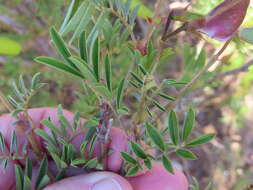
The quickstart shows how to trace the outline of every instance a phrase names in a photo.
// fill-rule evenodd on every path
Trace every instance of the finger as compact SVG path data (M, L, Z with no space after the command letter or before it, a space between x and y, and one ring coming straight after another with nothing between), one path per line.
M9 162L7 168L5 169L2 168L2 166L0 166L0 189L10 190L14 188L12 187L15 187L15 180L14 167L13 162Z
M14 164L12 161L8 161L7 166L5 169L3 166L3 161L0 165L0 189L4 189L9 190L13 189L15 186L15 179L14 168ZM9 153L9 139L11 138L11 134L14 129L15 128L10 126L9 123L13 123L16 120L9 115L5 115L1 117L0 118L0 131L5 139L5 148L4 152L0 151L0 156L7 156ZM8 143L7 141L8 138Z
M65 179L51 185L50 185L42 190L133 190L133 189L127 180L120 176L116 174L109 172L95 172L95 173L84 175L68 178Z
M153 168L149 171L142 175L141 175L134 177L128 178L129 182L133 186L134 190L152 190L156 189L163 190L188 190L188 182L184 174L180 171L176 169L174 169L174 175L171 174L166 171L162 165L163 164L155 163L157 164L153 164Z

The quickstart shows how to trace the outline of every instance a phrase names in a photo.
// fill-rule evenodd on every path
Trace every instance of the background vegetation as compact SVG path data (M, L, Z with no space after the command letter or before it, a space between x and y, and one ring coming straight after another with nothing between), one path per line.
M195 176L202 187L207 185L211 181L217 190L228 189L240 190L244 186L252 182L253 176L253 130L252 126L253 120L253 68L249 66L253 63L252 56L253 46L244 42L234 40L222 56L222 66L210 68L216 71L211 73L206 84L204 78L194 85L195 89L182 100L176 111L183 115L186 109L183 105L192 105L196 110L198 129L197 133L218 133L211 146L207 145L197 149L198 161L174 162L183 168L188 176ZM94 111L92 105L82 100L82 89L74 78L34 62L34 58L41 55L45 56L58 57L50 43L49 29L52 25L59 29L70 1L54 0L0 0L0 88L6 94L10 94L11 85L13 80L18 78L20 74L30 77L35 73L42 71L42 81L48 83L33 100L33 107L44 106L56 106L62 103L64 108L74 111L78 110L82 113L89 113ZM203 36L205 40L193 35L183 33L172 38L169 43L172 48L167 54L166 60L158 69L157 78L172 78L187 81L201 64L212 55L215 50L223 44ZM160 16L167 16L169 8L178 7L184 7L190 3L190 9L203 15L207 13L222 0L205 1L201 0L171 0L166 2L160 12ZM115 80L127 72L130 61L128 53L117 58L117 63L113 65L115 73L113 73ZM141 39L147 31L147 23L140 14L134 32L137 38ZM253 10L250 6L243 26L253 26ZM152 10L155 4L153 0L143 0L144 4ZM6 109L0 103L0 113L7 113ZM169 94L175 93L175 89L171 88ZM142 14L150 14L147 9ZM129 98L129 103L135 100Z

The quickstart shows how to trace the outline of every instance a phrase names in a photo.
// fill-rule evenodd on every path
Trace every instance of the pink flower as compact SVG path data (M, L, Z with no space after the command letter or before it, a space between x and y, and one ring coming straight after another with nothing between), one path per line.
M196 30L205 34L214 39L222 41L226 41L232 38L242 23L245 17L250 1L251 0L224 0L224 2L223 2L213 9L206 17L190 21L188 26L190 30Z

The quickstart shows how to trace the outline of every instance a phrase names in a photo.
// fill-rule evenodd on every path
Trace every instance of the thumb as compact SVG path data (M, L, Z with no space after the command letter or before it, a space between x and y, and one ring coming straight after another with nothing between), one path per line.
M109 172L94 172L94 173L83 175L67 178L65 179L48 186L42 190L106 190L133 190L133 189L126 179L125 179L119 175Z

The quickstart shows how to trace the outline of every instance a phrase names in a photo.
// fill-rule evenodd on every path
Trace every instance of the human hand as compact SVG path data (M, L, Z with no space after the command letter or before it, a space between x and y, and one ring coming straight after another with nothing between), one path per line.
M111 140L108 146L114 151L107 157L106 167L108 171L100 172L95 172L93 173L80 175L64 179L56 183L47 186L44 190L91 190L151 190L155 189L164 190L188 190L188 183L186 178L182 172L176 169L174 176L166 171L161 164L157 163L153 164L153 169L135 177L125 178L117 174L123 162L119 152L126 151L128 142L124 132L117 128L113 128L110 134ZM40 121L50 117L52 122L57 126L59 126L59 122L57 119L57 109L53 108L38 108L34 109L30 109L28 113L38 127L48 132L48 129L41 125ZM0 189L11 190L15 190L15 180L14 163L10 162L6 172L0 167ZM0 131L3 135L6 141L10 142L12 132L15 128L12 123L16 120L10 115L8 114L0 117ZM73 118L73 114L67 111L63 111L65 116L71 122ZM80 145L81 137L78 137L73 140L73 144L77 146ZM25 136L19 136L19 142L25 141ZM42 142L40 146L44 146Z

